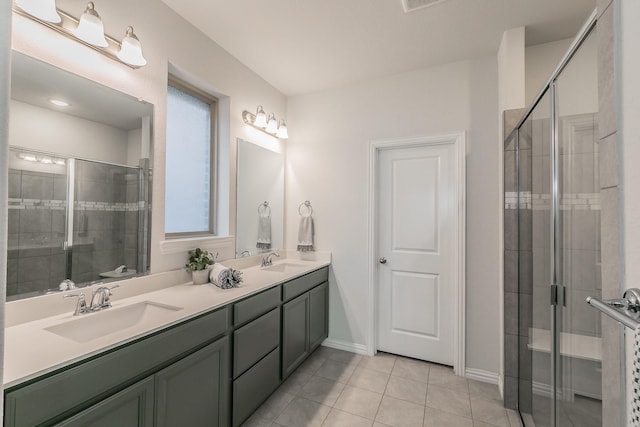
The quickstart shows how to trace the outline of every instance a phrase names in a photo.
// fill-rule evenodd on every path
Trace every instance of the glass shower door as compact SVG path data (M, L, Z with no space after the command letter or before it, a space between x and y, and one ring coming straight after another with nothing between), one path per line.
M557 419L560 426L593 427L602 426L602 392L601 333L600 314L585 303L587 296L601 297L600 242L600 189L598 163L598 93L596 33L594 28L556 80L558 200L559 206L556 246L556 272L558 280L564 291L564 300L557 320L559 335L560 353L557 357L558 368L557 373Z
M518 217L519 239L519 294L520 302L519 331L521 343L519 359L519 408L527 426L553 426L554 364L553 354L555 333L554 324L555 307L550 303L551 285L553 281L552 260L553 253L552 240L552 167L552 132L552 109L551 92L547 91L521 127L518 136L518 186L519 194Z
M138 264L139 180L139 168L74 159L74 198L72 246L71 278L75 283L80 283L132 276L139 270Z

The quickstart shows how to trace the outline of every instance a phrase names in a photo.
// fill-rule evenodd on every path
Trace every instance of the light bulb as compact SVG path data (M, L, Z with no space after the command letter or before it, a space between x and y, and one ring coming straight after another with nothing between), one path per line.
M286 124L284 120L280 120L280 124L277 131L276 136L277 137L283 139L288 139L288 132Z
M92 45L102 47L107 47L108 43L104 35L104 27L99 15L95 10L93 2L89 2L84 12L80 18L79 24L74 33L76 37Z
M277 120L272 112L269 117L269 119L267 123L266 132L274 134L276 133L278 128L277 124Z
M16 4L20 9L37 18L44 21L54 23L61 23L61 18L57 11L55 0L16 0Z
M126 30L125 36L122 40L121 44L121 48L117 55L120 60L125 63L137 67L145 66L147 62L143 56L141 44L138 38L133 31L133 27L129 26Z
M263 129L267 127L267 118L262 106L258 106L257 110L253 124L255 126Z

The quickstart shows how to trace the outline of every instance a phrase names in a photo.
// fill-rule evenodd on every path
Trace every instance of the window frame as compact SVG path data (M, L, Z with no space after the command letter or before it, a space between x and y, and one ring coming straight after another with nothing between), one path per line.
M218 98L195 86L169 73L167 85L179 90L210 105L210 140L209 187L209 230L186 232L166 232L166 218L165 221L165 239L175 239L197 237L213 237L217 236L217 225L218 186L218 169L217 165L218 157ZM166 214L166 184L165 186L165 216ZM166 158L165 161L165 181L167 176L166 171ZM168 143L167 139L164 140Z

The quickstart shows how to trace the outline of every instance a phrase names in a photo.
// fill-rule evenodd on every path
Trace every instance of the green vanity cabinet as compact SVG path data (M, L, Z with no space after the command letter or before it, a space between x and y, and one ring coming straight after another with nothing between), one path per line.
M280 359L281 315L280 311L281 299L281 290L279 285L268 290L250 297L234 305L234 319L233 350L232 421L233 426L238 426L248 418L273 392L280 384Z
M313 352L328 336L328 329L329 289L328 282L324 282L324 283L309 291L309 338L310 352Z
M224 337L162 370L155 375L155 393L156 427L191 426L225 426L228 422L229 347L228 337Z
M282 310L282 380L286 379L311 353L328 335L328 268L323 268L283 284L283 296L284 302Z
M27 427L67 422L77 426L74 416L92 418L106 407L122 409L110 414L111 425L128 426L137 402L139 412L144 412L149 408L142 408L141 397L135 397L136 384L150 380L154 382L154 390L145 393L144 398L158 399L158 382L162 383L162 373L175 372L174 381L182 374L187 381L197 376L199 382L206 378L207 384L217 386L220 394L218 401L213 400L208 404L213 407L223 401L219 413L220 425L226 425L228 421L227 399L229 392L228 374L229 370L228 337L223 336L228 333L230 316L228 307L220 309L163 330L41 377L10 388L5 391L4 427ZM203 354L201 349L220 351L214 362L196 365L191 369L181 369ZM143 416L137 426L146 426L149 418ZM115 422L120 413L125 419ZM132 395L126 390L133 388ZM199 370L198 375L194 375L195 370Z
M79 427L175 427L239 426L257 409L328 335L328 267L324 267L235 302L87 358L5 390L4 427L54 426Z
M154 378L147 378L94 405L74 416L56 425L58 427L111 427L115 426L126 427L152 427L154 423Z

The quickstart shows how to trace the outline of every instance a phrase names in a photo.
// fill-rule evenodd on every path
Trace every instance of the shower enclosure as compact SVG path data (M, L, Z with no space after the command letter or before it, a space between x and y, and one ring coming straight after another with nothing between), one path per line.
M596 31L595 20L585 26L583 32L541 93L505 142L505 403L518 408L526 426L602 426L602 360L600 314L585 303L586 296L601 297L599 152L598 147L598 92Z
M11 148L9 152L9 190L7 296L9 300L57 289L62 281L69 279L78 284L101 280L115 280L133 276L140 272L146 272L148 267L148 183L149 169L148 160L142 160L140 167L134 167L59 156L30 150Z

